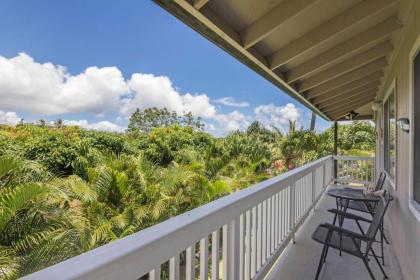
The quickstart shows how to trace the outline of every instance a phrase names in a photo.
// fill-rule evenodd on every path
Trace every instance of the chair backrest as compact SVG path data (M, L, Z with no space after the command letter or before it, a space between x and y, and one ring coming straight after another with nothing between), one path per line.
M381 172L378 180L375 187L375 191L378 191L382 189L386 178L386 174L385 172Z
M392 199L392 197L388 191L385 191L382 197L381 197L375 210L376 211L374 215L373 216L372 221L370 225L366 234L369 237L374 239L379 229L380 229L381 223L388 207L390 202ZM366 252L368 252L372 243L373 242L369 242L367 245Z

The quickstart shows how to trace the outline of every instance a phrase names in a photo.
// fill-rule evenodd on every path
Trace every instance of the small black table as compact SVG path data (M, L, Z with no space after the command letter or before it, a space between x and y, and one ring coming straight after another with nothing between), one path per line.
M349 187L345 188L340 187L342 188L331 188L326 192L329 196L348 201L351 200L355 201L359 201L367 203L367 207L371 203L377 203L380 199L381 198L372 194L365 194L363 190L348 188Z

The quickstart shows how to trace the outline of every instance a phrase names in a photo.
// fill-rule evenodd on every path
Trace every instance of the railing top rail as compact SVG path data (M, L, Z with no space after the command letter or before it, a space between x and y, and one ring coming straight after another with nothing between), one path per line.
M358 160L371 161L375 159L375 157L370 157L354 156L343 156L337 155L339 156L333 156L334 160L345 160L356 161Z
M141 274L153 269L156 265L164 262L173 256L175 252L180 252L196 241L204 237L215 230L226 224L245 211L257 205L261 202L324 164L334 157L327 156L295 169L219 199L141 231L116 241L97 248L25 277L22 279L53 279L59 275L60 279L118 279L123 272L126 279L137 279Z

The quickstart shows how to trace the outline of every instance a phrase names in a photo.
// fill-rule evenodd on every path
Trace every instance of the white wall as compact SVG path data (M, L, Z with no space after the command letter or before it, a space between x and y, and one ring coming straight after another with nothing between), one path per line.
M410 195L410 165L409 161L410 155L410 143L411 135L403 132L397 128L397 160L395 185L394 198L385 226L390 230L391 236L401 267L405 279L410 280L420 279L420 222L409 208ZM410 94L411 86L409 76L410 65L409 54L420 34L420 0L402 1L402 5L410 6L408 10L410 14L407 22L404 22L403 37L401 44L396 46L397 52L395 59L391 60L391 64L380 95L383 98L395 79L396 99L396 113L397 119L401 117L410 117L411 103ZM377 159L381 167L383 166L383 125L382 112L378 112L376 119L377 129L379 138L377 142ZM415 110L420 110L420 108L415 108Z

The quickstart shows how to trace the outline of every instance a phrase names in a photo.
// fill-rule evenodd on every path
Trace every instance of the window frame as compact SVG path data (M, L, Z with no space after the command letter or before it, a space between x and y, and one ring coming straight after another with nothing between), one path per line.
M410 104L409 113L410 122L409 151L409 200L408 202L410 211L415 217L420 224L420 203L413 199L414 185L414 149L414 133L413 129L414 117L414 65L414 61L418 54L420 56L420 35L419 35L412 48L409 54L409 100Z
M389 151L388 145L388 141L389 136L387 134L389 130L388 118L389 114L389 109L385 110L386 105L389 100L389 98L393 93L394 97L394 109L395 123L397 119L397 100L396 85L396 81L397 80L393 79L391 84L388 89L382 101L382 131L383 129L382 138L383 147L382 151L383 155L382 162L383 170L387 175L387 179L391 186L396 190L396 182L394 177L397 175L397 152L398 154L397 145L397 126L395 129L395 172L394 176L391 176L386 168L387 166L386 160L390 157L387 155L387 151Z

